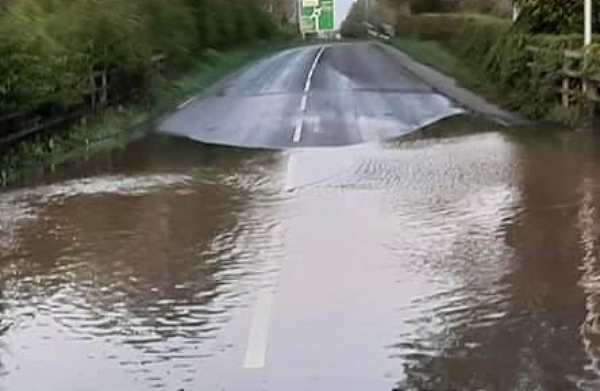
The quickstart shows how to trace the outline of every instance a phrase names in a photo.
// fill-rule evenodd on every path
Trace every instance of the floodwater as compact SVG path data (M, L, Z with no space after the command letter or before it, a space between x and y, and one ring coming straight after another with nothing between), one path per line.
M466 123L461 132L427 131L393 143L277 152L228 149L154 135L124 148L60 167L53 173L30 179L27 186L0 192L0 389L13 391L152 390L393 390L600 390L600 241L600 137L590 133L518 136L512 132L480 131L480 125Z

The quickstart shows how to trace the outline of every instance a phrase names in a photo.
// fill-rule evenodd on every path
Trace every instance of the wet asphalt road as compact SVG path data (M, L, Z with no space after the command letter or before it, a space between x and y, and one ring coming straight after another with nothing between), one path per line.
M25 186L0 192L0 391L308 391L564 391L595 391L600 389L600 231L596 223L600 206L600 141L597 135L505 132L459 115L392 142L360 143L395 138L419 126L461 111L401 68L379 48L368 43L294 49L263 60L186 105L160 125L163 132L184 136L153 134L130 145L65 164L44 175L28 177ZM269 148L265 150L207 145L192 140Z
M260 148L280 148L346 145L392 139L446 117L461 113L461 109L403 68L397 60L378 45L371 43L354 43L304 47L288 50L263 60L223 83L201 97L183 102L179 110L160 125L161 131L208 143Z

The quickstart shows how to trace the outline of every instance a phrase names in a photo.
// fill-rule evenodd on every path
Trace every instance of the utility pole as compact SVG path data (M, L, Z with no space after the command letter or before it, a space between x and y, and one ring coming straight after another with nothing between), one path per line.
M593 13L592 0L584 0L584 46L588 46L592 44L593 22Z
M583 58L584 70L588 61L589 48L592 43L593 21L593 17L592 0L584 0L584 43ZM583 78L583 93L587 96L589 89L588 79Z
M302 0L296 0L297 6L297 16L299 32L300 32L303 42L305 39L305 34L303 26L302 4Z

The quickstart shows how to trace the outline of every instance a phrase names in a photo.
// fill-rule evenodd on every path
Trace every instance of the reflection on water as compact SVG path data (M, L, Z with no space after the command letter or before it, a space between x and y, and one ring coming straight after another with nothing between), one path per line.
M23 188L0 193L0 388L8 390L209 390L403 389L428 390L594 390L600 388L600 267L598 259L597 199L600 188L599 145L594 135L520 137L494 132L429 137L426 131L421 136L393 143L336 149L297 150L285 153L244 151L201 146L185 141L151 137L123 150L74 163ZM252 373L242 368L256 298L264 285L274 289L266 367Z
M174 387L168 380L175 379L178 386L190 383L196 372L194 363L227 347L215 344L206 346L204 342L213 338L248 288L239 283L244 277L252 274L260 248L251 244L268 239L278 223L270 216L253 211L252 198L245 190L251 187L269 192L261 181L260 168L250 173L239 166L215 168L211 163L202 166L186 165L182 172L173 175L171 167L163 166L163 173L119 175L117 167L100 176L69 180L55 184L8 192L2 196L2 209L11 213L3 214L1 288L2 326L5 330L2 359L6 389L30 390L42 386L32 375L43 375L51 389L102 389L129 390Z

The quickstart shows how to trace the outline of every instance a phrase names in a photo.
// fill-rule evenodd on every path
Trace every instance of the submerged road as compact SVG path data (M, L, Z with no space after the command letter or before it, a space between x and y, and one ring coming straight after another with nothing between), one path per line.
M461 115L441 122L422 132L390 142L368 142L394 138L426 124L462 111L401 65L396 56L377 45L362 43L296 48L262 60L183 105L159 127L177 138L153 133L127 146L56 167L44 176L27 178L27 186L0 192L0 391L532 391L600 391L600 229L600 141L594 132L574 132L563 136L500 131ZM263 150L208 145L187 140L268 148Z
M305 47L287 50L259 62L210 90L206 95L183 102L178 111L159 126L161 131L208 143L263 148L280 148L347 145L392 139L447 117L464 112L447 98L437 93L427 84L408 71L389 51L375 43L355 43Z

